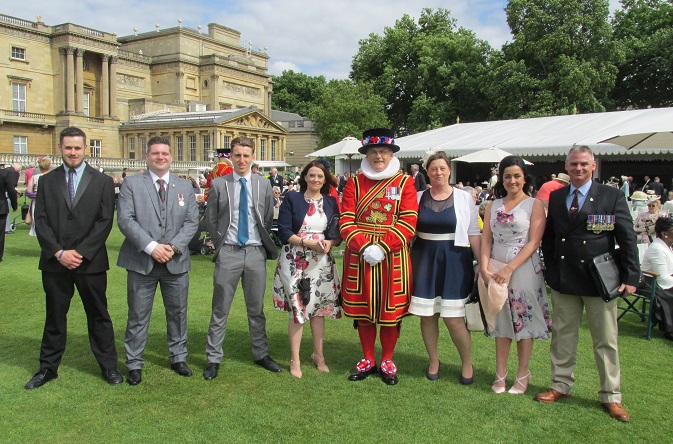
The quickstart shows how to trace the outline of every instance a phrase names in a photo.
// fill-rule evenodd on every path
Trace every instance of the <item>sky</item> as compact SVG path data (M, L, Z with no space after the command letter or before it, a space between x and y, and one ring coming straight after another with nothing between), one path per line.
M442 8L450 10L459 27L471 29L478 38L488 41L493 47L498 48L511 38L504 10L507 0L340 0L336 1L314 0L188 0L28 0L24 2L16 1L0 6L0 13L32 21L40 14L44 23L51 26L69 22L122 36L132 35L135 27L140 32L155 31L155 24L160 24L160 29L178 26L178 19L182 19L182 26L196 29L199 24L207 32L207 24L214 22L240 31L243 42L251 41L254 50L265 49L269 56L269 73L277 75L288 69L314 76L323 75L328 79L348 77L352 60L359 48L358 41L373 33L382 35L386 27L392 27L405 13L417 20L423 8ZM618 0L610 0L611 11L619 7Z

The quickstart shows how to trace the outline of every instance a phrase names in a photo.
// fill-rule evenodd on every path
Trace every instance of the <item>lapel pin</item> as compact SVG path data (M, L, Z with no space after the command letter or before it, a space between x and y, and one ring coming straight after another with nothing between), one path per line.
M592 202L595 200L592 198L588 199Z

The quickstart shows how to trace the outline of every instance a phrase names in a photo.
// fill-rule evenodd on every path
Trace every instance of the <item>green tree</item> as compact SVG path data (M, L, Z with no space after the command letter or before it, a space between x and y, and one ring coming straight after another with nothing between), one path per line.
M620 65L613 96L614 105L618 108L636 107L635 108L673 106L673 54L670 50L673 46L673 6L670 1L660 0L622 0L622 10L617 11L613 20L614 38L624 46L625 59Z
M604 111L616 79L617 65L624 57L619 45L612 39L612 30L608 20L609 4L608 0L510 0L506 8L507 18L514 40L502 46L502 54L495 55L486 88L489 96L494 105L493 118L509 118Z
M433 128L454 122L459 115L463 121L482 120L488 116L488 106L481 85L488 70L488 59L491 49L487 43L476 38L472 32L462 28L456 29L456 23L449 11L441 8L436 11L426 8L422 12L417 24L408 14L395 22L395 27L386 27L383 36L373 34L359 42L360 48L353 60L350 78L357 82L370 82L375 92L385 99L386 112L394 128L402 135Z
M323 91L327 82L324 76L317 76L313 77L302 73L296 73L291 70L286 70L279 76L271 76L274 83L274 89L272 97L272 108L276 110L296 113L302 116L307 116L312 105L319 98Z
M348 136L359 138L364 130L369 128L390 126L384 110L384 99L376 94L370 84L357 84L349 80L331 80L326 85L321 95L311 109L308 115L313 122L319 138L319 142L321 147L330 145Z

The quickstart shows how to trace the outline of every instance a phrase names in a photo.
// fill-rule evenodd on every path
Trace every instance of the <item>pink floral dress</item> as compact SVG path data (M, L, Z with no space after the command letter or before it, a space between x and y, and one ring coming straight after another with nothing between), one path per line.
M487 334L491 337L503 337L515 340L528 339L549 339L551 326L551 318L548 303L548 298L538 251L513 272L508 288L508 299L501 310L496 316L496 328ZM508 264L528 242L530 223L534 199L529 198L522 201L507 214L505 211L502 199L494 200L491 209L491 228L493 235L491 258Z
M296 323L303 324L312 317L330 317L336 319L340 318L342 314L340 299L341 286L335 261L331 252L324 254L319 254L308 248L304 248L287 243L282 246L277 265L273 283L273 298L274 308L284 311L292 312ZM298 234L302 239L324 239L324 231L327 225L327 218L323 209L323 198L317 200L306 199L309 204L309 209ZM303 306L297 284L302 277L309 277L311 284L311 296L308 304Z

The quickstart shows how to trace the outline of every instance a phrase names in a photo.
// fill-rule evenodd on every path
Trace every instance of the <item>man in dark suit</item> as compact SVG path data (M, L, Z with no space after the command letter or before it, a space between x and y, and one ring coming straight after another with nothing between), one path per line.
M118 384L124 381L117 368L117 355L115 347L113 326L108 312L106 296L108 257L105 243L113 224L114 202L114 187L112 178L101 173L84 162L86 147L86 135L80 128L68 127L61 132L59 145L64 164L42 177L36 198L35 219L37 237L41 247L39 266L46 295L46 318L40 354L40 369L26 385L26 389L38 388L57 377L57 371L66 346L67 324L67 315L75 286L81 297L87 318L90 344L105 379L111 384Z
M120 230L126 238L120 250L117 265L127 270L128 321L125 338L126 366L129 371L127 382L131 385L139 385L144 361L142 357L147 340L150 320L157 284L161 284L161 292L165 306L168 337L169 358L174 371L182 376L191 376L192 372L186 364L187 350L187 318L190 260L188 245L198 228L198 209L192 185L187 181L169 173L172 160L170 141L166 138L158 136L149 139L146 157L148 169L145 173L129 177L124 181L120 192L118 206L118 223Z
M212 313L207 339L207 366L203 374L205 379L210 380L216 378L223 355L222 345L226 331L226 324L236 288L241 280L246 304L253 356L257 364L272 372L280 372L280 366L269 357L263 306L266 283L266 259L277 259L278 251L269 233L272 224L274 203L272 188L268 179L252 174L250 169L255 153L254 140L246 137L238 137L231 142L234 173L213 180L206 215L207 227L216 248Z
M660 200L663 196L665 199L664 192L664 186L661 182L659 177L655 177L653 182L650 182L649 185L648 189L654 191L654 194L660 197Z
M17 192L16 188L19 180L19 173L21 168L20 164L14 164L10 167L0 169L0 263L3 259L5 243L6 228L6 224L10 211L10 204L13 211L17 211Z
M272 189L274 187L278 187L281 191L282 193L284 186L283 177L279 175L276 168L272 168L270 172L271 173L269 177Z
M601 385L599 396L602 404L612 417L620 421L629 421L629 416L621 404L617 317L617 298L607 303L600 298L589 268L593 257L615 250L615 243L620 247L620 274L623 282L619 289L626 297L634 292L639 280L638 252L633 224L624 195L619 189L597 183L591 179L596 163L591 149L583 145L571 148L566 161L566 169L570 179L570 185L554 191L550 195L546 229L541 243L546 266L545 278L552 291L552 338L550 351L552 368L552 382L549 390L536 396L539 402L553 402L570 396L575 379L574 372L582 314L585 307L592 338L595 358Z
M424 191L427 187L427 185L424 174L420 172L418 164L412 164L410 168L411 175L414 179L415 187L417 191Z

